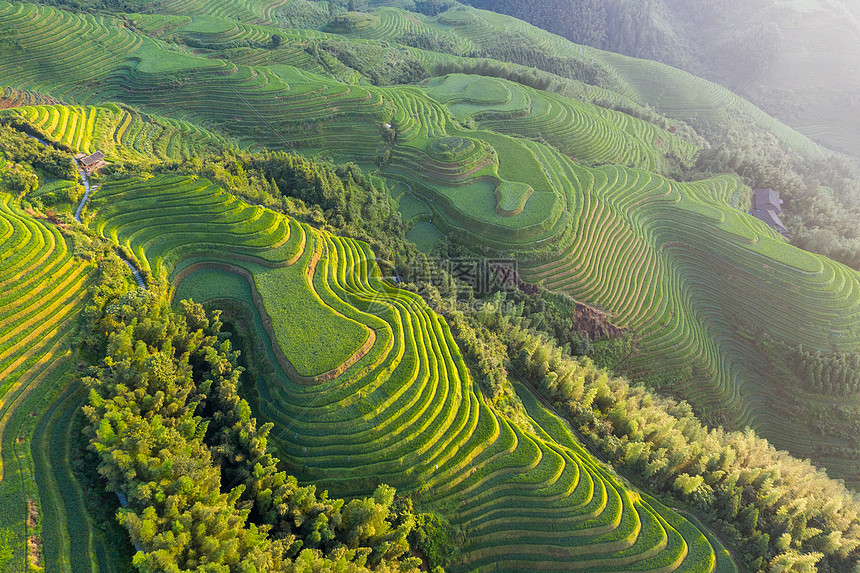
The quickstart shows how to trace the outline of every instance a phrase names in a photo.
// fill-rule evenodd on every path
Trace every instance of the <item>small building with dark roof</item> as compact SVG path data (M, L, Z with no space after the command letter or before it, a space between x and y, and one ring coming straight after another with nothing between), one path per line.
M791 240L791 235L780 219L779 216L783 202L778 191L767 188L765 189L753 189L752 208L750 214L763 221L778 232L787 239Z
M755 189L753 192L753 210L773 210L777 213L780 213L783 202L778 192L766 187L766 189Z
M76 157L81 167L85 172L90 173L105 165L104 155L101 151L97 151L92 154L81 157Z

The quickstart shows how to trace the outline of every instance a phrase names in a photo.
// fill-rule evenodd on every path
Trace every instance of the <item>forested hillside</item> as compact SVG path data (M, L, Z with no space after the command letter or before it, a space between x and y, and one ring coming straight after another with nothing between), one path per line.
M820 0L785 2L774 0L734 1L688 0L538 0L526 3L513 0L465 0L471 5L512 15L579 43L632 56L655 60L681 68L726 86L749 99L766 111L824 145L855 155L860 154L857 119L860 103L854 95L860 87L860 68L856 63L860 50L860 25L854 3L837 0Z

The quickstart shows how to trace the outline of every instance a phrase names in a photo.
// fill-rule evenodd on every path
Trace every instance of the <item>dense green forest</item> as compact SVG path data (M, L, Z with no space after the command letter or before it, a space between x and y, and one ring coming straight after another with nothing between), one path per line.
M772 1L758 2L753 6L735 2L715 2L703 0L682 3L663 0L632 1L628 0L613 0L606 2L595 0L549 0L529 4L492 0L469 0L468 4L484 9L506 13L568 38L574 42L642 58L661 61L674 66L687 69L694 65L704 64L708 50L715 48L713 35L741 29L734 45L727 43L719 58L708 59L707 65L741 67L734 72L746 75L764 69L780 47L781 37L778 28L748 18L750 11L760 14L774 9L777 3ZM699 31L699 37L694 39L694 31Z

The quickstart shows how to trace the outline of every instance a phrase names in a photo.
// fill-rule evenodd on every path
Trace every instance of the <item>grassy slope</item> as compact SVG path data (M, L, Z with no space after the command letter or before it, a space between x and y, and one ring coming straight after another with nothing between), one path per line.
M573 224L576 231L543 259L522 266L523 277L608 309L617 323L634 328L637 351L619 367L635 376L661 376L697 405L719 412L738 426L752 425L776 444L802 456L811 455L817 437L778 408L785 391L778 380L760 366L758 357L745 333L758 327L793 343L828 350L856 349L860 335L860 317L856 312L860 274L844 266L792 247L761 223L731 208L728 203L738 184L731 177L682 186L644 173L607 167L595 172L571 166L571 173L585 193L582 207ZM835 463L831 469L853 480L857 477L850 463Z

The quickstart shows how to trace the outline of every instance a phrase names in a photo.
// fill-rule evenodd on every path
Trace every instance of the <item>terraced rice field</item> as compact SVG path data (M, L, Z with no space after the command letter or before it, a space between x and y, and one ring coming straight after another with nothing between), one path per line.
M316 30L296 29L287 29L266 25L261 25L237 19L208 15L189 15L183 12L183 15L151 14L128 14L123 16L132 23L135 29L151 37L174 40L179 39L193 46L214 49L221 47L249 46L255 44L271 47L272 36L278 33L282 41L281 46L287 47L291 44L301 44L311 39L330 38L336 37Z
M55 180L53 181L41 181L38 189L28 195L28 200L32 201L35 198L40 198L44 204L55 206L62 204L68 205L71 210L73 204L84 194L84 188L79 184L75 182L66 180Z
M254 66L265 66L276 72L279 66L289 66L343 80L352 77L355 81L348 83L358 83L357 72L339 63L337 70L330 70L305 51L305 47L313 40L338 37L315 30L275 28L271 26L263 26L221 17L154 14L127 14L126 18L133 23L135 29L151 37L173 41L179 40L194 47L196 52L212 57L227 57L235 64ZM276 50L271 48L272 37L276 34L281 37L281 43ZM230 49L229 57L216 51ZM327 63L338 62L332 57ZM234 48L241 45L240 51Z
M425 253L430 253L434 246L444 239L444 235L440 232L438 228L428 221L422 221L413 226L406 234L406 238L417 246L419 250Z
M453 44L455 52L467 54L484 42L493 40L504 34L516 34L520 41L527 41L559 57L569 57L589 65L594 63L601 51L585 46L577 45L522 21L504 15L463 6L458 7L433 17L391 8L375 11L376 18L370 24L346 35L352 38L357 38L397 42L406 32L434 36L441 41ZM635 90L620 78L614 78L612 88L616 96L625 99L635 99L637 95ZM430 62L438 61L427 53Z
M465 6L460 6L434 17L391 8L384 8L374 13L374 20L347 35L354 38L396 42L405 34L409 33L436 37L440 41L452 44L456 52L469 53L481 42L493 39L501 33L510 32L524 33L539 45L548 46L552 41L553 36L537 28L511 18ZM563 53L570 51L571 43L565 42Z
M762 110L719 85L674 68L650 61L633 59L606 52L600 52L597 59L617 71L636 92L638 100L648 103L660 112L672 117L709 121L716 124L730 123L739 112L743 112L751 117L764 129L774 134L786 144L803 154L817 155L820 151L817 145L806 136L766 114Z
M468 532L467 545L453 571L583 569L606 570L719 571L722 548L715 549L703 534L674 512L638 496L583 450L569 434L562 440L537 407L533 416L537 433L526 432L495 411L474 385L447 324L418 297L384 283L367 244L336 237L241 202L204 182L170 177L105 184L96 195L94 228L134 251L143 266L171 276L179 295L206 300L229 299L245 310L261 349L250 357L271 363L257 382L260 416L276 424L270 440L293 471L341 496L370 492L380 482L391 483L420 505L449 515ZM317 304L372 331L372 341L354 361L347 360L333 375L309 379L295 374L278 330L294 334L289 316L279 318L273 300L303 296L306 288L320 298ZM260 277L277 270L305 284L281 291ZM323 345L337 344L323 321L316 331Z
M31 571L36 561L26 553L28 537L39 536L44 542L44 550L37 560L46 570L68 572L113 571L115 566L99 530L92 523L83 502L83 493L71 472L70 445L75 439L68 431L71 416L83 401L83 396L70 385L75 364L71 347L77 317L86 304L87 288L95 279L94 266L73 257L66 240L60 232L22 211L8 194L0 193L0 355L0 532L11 550L8 560L0 563L0 570L12 572ZM35 524L27 518L31 506L37 516Z
M611 91L593 87L585 88L591 98L652 106L664 114L684 120L694 118L703 119L716 123L731 123L738 111L742 111L754 118L762 128L771 132L799 151L809 154L817 154L819 150L816 144L806 136L769 116L752 104L720 86L663 64L624 56L574 44L560 37L510 17L467 7L459 7L434 17L430 17L391 9L380 10L375 26L357 31L348 36L396 42L405 33L410 32L436 36L457 46L461 53L467 53L479 42L504 33L516 33L557 56L572 58L586 64L609 68L613 74ZM808 133L816 134L815 125Z
M405 33L425 34L436 37L441 40L447 40L453 43L462 51L469 50L473 46L467 38L459 37L447 30L440 29L432 20L419 14L388 8L373 13L373 18L353 32L348 34L349 37L379 41L383 40L394 41Z
M163 0L157 4L160 13L172 14L210 16L265 25L273 25L279 23L278 16L278 10L289 4L291 0L191 0Z
M5 109L23 106L36 105L50 105L60 103L48 96L34 92L5 87L0 95L0 109Z
M346 84L283 64L275 70L166 50L159 42L124 28L119 20L70 14L50 8L0 2L0 26L13 31L21 49L0 63L0 75L25 88L68 100L110 98L180 121L216 126L248 145L288 148L374 165L386 147L382 124L396 123L397 140L382 176L407 183L430 210L410 234L429 249L442 233L504 252L517 251L527 265L525 277L607 309L613 319L638 333L637 352L623 367L634 376L659 374L705 409L720 405L730 422L753 425L776 443L801 456L808 455L810 442L803 429L791 428L767 405L780 395L780 382L759 371L747 342L735 335L734 320L762 328L791 342L823 350L853 348L858 336L851 300L855 276L844 269L788 248L768 229L731 209L741 191L733 179L680 186L648 173L611 165L590 171L567 156L587 149L592 161L659 167L666 151L689 156L690 146L657 128L599 108L495 80L456 75L421 87L382 88ZM462 38L497 33L512 21L480 13L487 27L478 20L447 24L448 32ZM668 91L669 76L656 69L627 84L645 92L646 82L681 114L685 95ZM477 130L462 128L466 106L507 112L528 100L527 113L503 122L485 114ZM135 245L137 257L154 272L171 272L171 248L153 258L142 245ZM398 20L400 26L445 28L424 18L383 9L378 22ZM451 160L433 148L450 138L469 139L474 147ZM804 328L791 329L774 317L798 306ZM540 135L555 146L493 132L490 127L520 135ZM733 103L715 91L715 119ZM92 132L69 128L70 138L85 143ZM806 303L794 300L796 284L808 289ZM299 370L310 379L323 372L323 365ZM534 261L535 246L556 250ZM69 54L72 43L85 54L72 62ZM581 50L579 58L595 58L595 51ZM230 24L244 35L255 28ZM231 37L233 27L219 31ZM111 51L100 48L110 39ZM832 316L837 327L826 328Z
M250 207L204 181L195 182L177 177L159 177L148 186L159 193L130 199L124 185L114 185L100 191L92 206L101 211L97 230L114 239L125 238L123 245L136 255L144 270L163 275L173 270L180 258L226 250L246 257L263 251L264 264L251 267L257 287L267 295L263 300L279 345L295 374L302 379L311 379L335 371L345 362L359 359L364 353L361 349L374 341L370 330L325 301L307 280L317 263L322 246L303 227L261 207ZM210 229L213 224L229 225L233 231L214 241ZM196 208L195 214L189 217L189 208Z
M466 131L459 127L444 106L414 88L384 90L385 101L395 103L395 113L391 121L397 126L398 144L393 150L391 162L383 171L385 177L407 182L430 206L448 232L474 233L479 229L488 239L508 243L525 243L550 235L558 223L564 208L560 191L546 175L547 166L530 148L530 142L487 131ZM455 142L463 147L454 154L447 148Z
M81 152L90 153L101 150L109 160L130 159L141 159L180 160L213 153L231 146L226 139L186 122L144 115L132 109L111 104L99 106L79 106L45 105L18 107L0 112L0 116L15 116L24 120L44 136L46 140L57 142Z
M162 44L127 29L121 20L105 16L83 15L31 4L1 2L0 17L4 29L13 31L15 40L5 54L0 66L0 77L18 88L47 94L64 102L83 104L93 101L104 101L116 92L116 75L126 73L133 69L140 74L167 74L174 83L182 79L171 75L181 70L222 69L227 65L222 62L194 57L166 49Z
M762 328L791 342L822 350L853 349L859 335L852 303L856 276L843 268L787 248L771 231L730 208L740 191L735 180L679 185L641 171L614 166L588 169L571 160L663 170L667 152L688 159L696 149L675 136L629 116L491 78L448 76L421 86L386 88L347 84L262 57L259 51L243 51L243 64L174 51L108 17L75 15L47 7L0 2L0 28L13 31L18 46L0 63L0 77L22 89L78 104L67 107L36 105L3 112L24 114L48 132L85 150L105 146L121 157L123 152L182 158L199 150L212 134L189 124L215 126L246 144L290 149L373 165L386 147L382 124L396 123L398 141L382 174L393 181L411 182L412 195L427 205L410 236L429 249L443 234L522 254L527 278L605 308L615 320L637 332L637 354L622 366L633 375L663 374L704 409L721 404L734 424L752 424L777 444L808 456L810 439L788 426L767 404L780 396L779 382L758 370L748 342L735 335L737 321ZM748 103L682 72L581 48L503 17L466 9L430 18L388 9L379 12L374 24L353 36L393 40L408 30L445 35L464 46L505 30L518 31L549 47L586 62L609 61L625 80L617 93L594 89L595 97L636 98L683 117L698 113L717 122L731 117L731 109L749 109ZM193 35L216 42L263 38L271 29L251 22L267 19L258 7L230 16L214 12L201 0L192 19L149 16L130 20L142 30ZM131 243L144 267L156 273L172 273L175 253L169 244L155 257L145 244ZM473 141L471 150L451 160L433 149L450 137ZM815 145L761 114L762 122L802 150L814 152ZM145 122L123 107L84 104L116 99L170 119ZM329 371L331 364L306 365L295 372L310 379ZM796 306L804 321L795 329L776 318ZM556 250L533 261L535 245ZM462 127L469 116L478 122L477 130ZM544 138L551 146L509 135ZM492 113L513 114L504 120ZM252 253L259 245L241 247Z
M606 309L614 321L635 331L637 352L619 366L634 376L665 377L703 409L719 407L737 425L749 424L796 455L810 455L812 438L771 406L783 397L738 329L754 326L807 349L854 350L860 338L858 273L789 247L769 228L732 208L743 190L733 177L681 185L651 174L668 170L667 154L690 161L695 146L651 124L603 108L493 78L449 74L417 86L381 88L358 84L358 76L320 65L303 50L304 42L325 36L320 32L278 30L279 10L288 0L165 0L158 14L110 18L0 0L0 27L15 39L0 64L4 84L0 115L21 116L52 139L83 151L103 150L112 159L182 159L234 145L216 133L229 133L242 145L293 149L373 166L391 146L383 177L408 185L400 210L414 225L407 236L428 251L444 234L520 256L523 277ZM343 496L368 494L380 482L390 483L424 507L451 516L469 535L456 571L583 569L594 571L733 571L724 551L678 514L638 494L582 449L570 430L520 387L532 424L524 430L493 409L473 383L447 324L419 298L384 283L368 245L324 233L260 207L251 207L203 180L160 177L106 184L92 201L92 228L129 249L140 269L173 281L177 297L232 301L247 319L262 346L248 358L269 364L256 382L259 414L276 425L271 440L292 471ZM0 532L11 530L17 551L2 570L26 570L25 539L36 530L46 543L42 559L50 571L112 571L111 553L89 519L70 467L72 413L84 398L69 381L74 366L68 340L94 270L72 258L62 234L21 212L6 195L0 197L0 450ZM593 100L651 103L666 113L723 122L742 109L804 152L815 153L815 145L724 90L673 70L582 48L505 17L465 8L431 18L384 8L350 37L393 42L410 31L450 41L465 52L505 31L519 32L556 53L618 69L617 91L587 87ZM276 30L285 40L279 49L232 48L233 43L266 43ZM163 43L173 37L210 46L197 54ZM860 481L856 467L834 459L835 473ZM28 498L35 501L41 518L34 528L25 524ZM396 126L396 146L383 138L385 122ZM438 57L414 50L430 66Z
M475 117L480 126L497 132L531 138L542 138L566 155L591 163L616 163L663 174L667 168L666 155L671 153L688 162L692 160L698 150L696 146L654 125L619 112L605 109L555 94L540 91L505 80L457 74L431 79L425 86L426 91L437 100L447 104L452 113L460 119Z
M536 235L545 235L559 220L562 208L558 192L542 172L539 160L518 140L488 132L469 132L469 138L441 137L432 141L427 152L407 144L396 149L390 165L384 170L385 177L407 182L440 217L446 219L451 229L469 232L479 228L485 229L488 235L513 242L526 242ZM456 140L470 141L470 151L453 160L447 160L433 153L433 145Z
M5 29L16 30L17 50L0 64L0 75L11 85L76 103L119 98L130 103L155 106L147 110L180 118L176 111L209 110L202 119L214 120L234 126L237 132L247 131L249 121L262 136L267 131L277 132L285 114L292 116L297 107L278 105L269 96L287 96L294 79L287 73L277 81L265 71L167 50L148 37L128 31L121 21L104 17L80 16L49 8L5 3L0 4L0 19ZM577 46L511 18L471 9L451 12L432 18L391 9L378 11L377 24L370 30L351 36L394 41L405 32L414 31L445 36L467 48L473 40L492 36L506 30L518 32L564 56L611 66L623 79L614 92L588 87L595 97L629 99L652 105L665 113L686 119L694 115L722 122L737 109L751 113L765 127L805 152L815 153L818 146L722 88L668 67ZM601 112L597 119L584 114L581 103L545 94L543 99L529 115L517 120L514 130L519 134L547 133L565 153L592 162L610 161L650 169L661 169L662 154L671 150L685 158L690 150L653 126L613 112ZM183 4L183 17L136 16L131 20L140 30L160 34L168 32L210 41L264 41L274 29L253 24L272 19L261 16L261 6L270 9L278 3L246 3L257 7L242 14L221 15L201 7L199 17L187 19L196 10ZM300 50L275 50L274 55L258 50L239 58L245 65L310 65ZM187 106L187 97L177 94L178 108L153 97L191 90L206 96L209 106ZM327 89L330 107L357 115L382 119L370 106L363 109L339 108L338 90ZM252 98L261 115L241 118ZM659 151L643 151L639 145L627 145L626 140L645 142ZM287 44L301 43L301 33L288 31ZM379 100L353 87L368 104ZM244 6L218 1L219 9ZM264 143L284 145L270 134ZM348 121L353 130L358 128L364 138L369 132ZM300 121L309 116L298 112L291 120ZM310 140L307 147L323 147L318 140ZM278 115L269 114L269 107L281 108ZM596 157L588 157L589 149L595 149ZM317 121L332 115L317 114ZM125 91L139 92L127 98ZM344 123L330 127L343 129Z
M239 65L167 50L150 38L128 31L119 20L101 19L96 21L52 9L0 3L0 22L14 30L21 49L0 66L0 74L17 85L46 88L46 92L80 104L97 99L117 99L175 119L217 124L228 131L272 147L295 146L311 150L324 148L334 153L373 163L382 142L378 126L392 118L405 118L401 140L421 149L426 138L448 134L454 127L443 106L412 89L381 89L344 84L287 66L306 63L306 56L293 55L296 50L276 50L269 55L253 49L238 57ZM664 154L671 151L688 158L694 149L674 136L629 116L493 79L452 77L437 89L441 99L451 104L455 115L467 113L463 105L474 105L474 112L502 111L522 104L523 115L505 129L506 122L487 123L488 127L519 135L546 137L562 151L588 162L617 162L635 167L661 170L664 166ZM131 21L145 30L167 28L173 33L213 42L264 41L274 29L214 18L194 18L177 22L153 16L132 17ZM494 85L494 91L511 91L510 103L469 100L469 83L476 81ZM80 52L82 60L94 59L89 52L100 51L95 67L68 60L70 51ZM290 32L286 39L300 47L303 34ZM85 93L78 91L82 84L98 87ZM402 12L382 10L379 18ZM45 33L56 26L59 31L48 38ZM271 66L273 71L243 64ZM109 42L111 49L106 52L100 47ZM57 84L57 77L72 80ZM62 67L64 74L53 73ZM471 88L484 91L487 86Z
M384 147L381 125L392 121L397 124L398 143L386 176L426 181L423 192L440 205L440 223L446 232L486 227L486 235L499 242L509 237L519 244L546 238L558 232L564 207L561 190L546 176L556 158L541 159L547 152L537 149L529 141L504 137L492 132L462 130L447 107L414 87L378 88L346 84L282 65L275 71L170 52L167 57L159 58L159 44L143 37L138 44L129 45L125 61L113 61L114 71L105 74L104 90L133 105L178 119L216 125L250 144L303 149L310 154L324 150L327 155L373 165ZM688 157L693 149L673 136L621 115L559 97L553 98L490 79L459 77L451 79L440 93L450 103L456 101L458 83L466 100L473 91L488 91L470 83L483 80L506 100L505 92L511 92L511 100L529 100L530 115L518 118L526 135L541 132L554 139L562 151L580 153L586 162L616 161L642 167L663 165L663 152L674 150ZM467 136L483 141L495 158L456 165L437 165L428 160L428 146L448 136ZM19 26L22 47L29 36L57 17L49 10L32 14L22 5L0 5L0 21ZM99 43L106 30L78 34L77 39L87 45ZM17 66L13 75L46 78L38 68L23 73ZM116 29L119 23L104 21L92 26ZM591 145L601 137L607 142L605 146ZM83 143L80 134L70 136ZM194 20L182 26L195 26Z
M702 408L721 409L735 426L753 426L774 443L799 455L809 455L815 437L772 407L781 400L782 387L760 368L758 356L749 341L738 333L743 328L764 329L779 338L810 348L847 351L860 343L860 274L841 265L790 246L766 225L730 207L731 197L740 191L738 180L728 177L682 185L644 172L608 166L595 170L568 164L565 170L577 193L582 193L582 207L572 222L573 231L548 259L520 266L524 278L606 309L615 322L636 332L636 353L620 366L633 377L662 375ZM856 479L855 469L844 477Z

